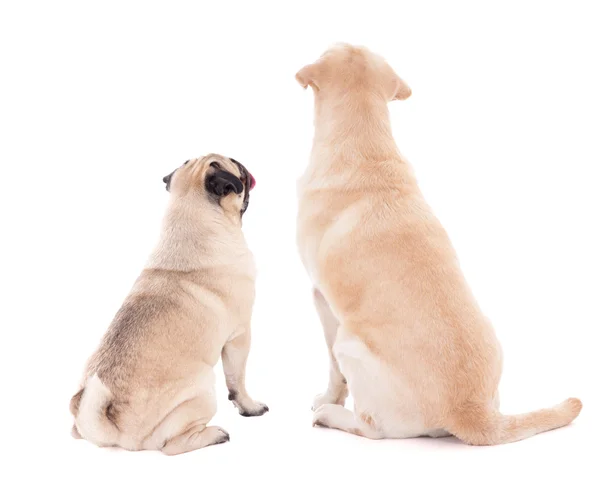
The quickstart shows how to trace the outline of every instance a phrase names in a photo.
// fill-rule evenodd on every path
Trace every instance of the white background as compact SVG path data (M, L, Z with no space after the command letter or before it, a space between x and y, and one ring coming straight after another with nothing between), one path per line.
M435 496L490 497L559 496L598 497L598 413L599 257L600 19L592 2L365 2L360 8L328 3L140 2L1 2L0 39L1 290L2 476L2 497L157 497L431 497ZM373 442L336 431L311 428L311 398L326 386L327 360L322 334L295 246L295 183L307 163L312 137L312 95L295 84L294 73L336 41L361 43L382 54L414 90L410 100L389 104L398 147L413 164L425 195L451 236L481 306L494 323L506 356L501 392L504 413L532 411L577 395L585 404L574 425L518 443L492 448L470 448L453 439L422 439ZM213 422L229 430L232 442L172 458L153 452L134 453L102 449L71 439L68 405L84 365L142 267L154 244L167 197L161 178L187 159L211 152L225 153L244 163L257 179L243 227L259 269L248 380L251 394L272 408L263 418L242 419L228 401L218 365L219 411Z

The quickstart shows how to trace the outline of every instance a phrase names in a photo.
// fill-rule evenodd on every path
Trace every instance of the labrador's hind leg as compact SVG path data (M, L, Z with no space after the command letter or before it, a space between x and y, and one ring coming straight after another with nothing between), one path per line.
M336 404L323 404L315 412L313 418L313 426L320 426L337 429L350 433L372 439L379 439L384 438L383 434L366 421L356 417L354 413L348 409Z

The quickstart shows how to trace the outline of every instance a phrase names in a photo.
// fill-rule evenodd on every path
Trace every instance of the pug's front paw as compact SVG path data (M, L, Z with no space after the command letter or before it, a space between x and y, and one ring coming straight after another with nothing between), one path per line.
M234 393L230 393L229 398L233 403L238 410L241 415L245 417L249 417L260 416L264 414L270 410L267 405L263 403L253 400L248 397L241 398L238 394Z

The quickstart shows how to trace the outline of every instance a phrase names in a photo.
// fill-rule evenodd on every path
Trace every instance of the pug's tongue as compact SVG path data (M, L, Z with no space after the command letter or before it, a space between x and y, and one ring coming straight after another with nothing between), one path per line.
M248 174L250 178L250 190L251 190L255 187L256 183L255 179L251 173L249 171Z

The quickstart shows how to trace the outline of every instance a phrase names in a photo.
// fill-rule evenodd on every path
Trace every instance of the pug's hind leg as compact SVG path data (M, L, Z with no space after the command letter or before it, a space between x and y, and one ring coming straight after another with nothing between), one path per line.
M314 289L314 302L323 328L329 355L330 362L329 369L329 380L327 389L325 392L318 395L314 398L312 409L317 410L322 404L334 404L343 406L348 395L348 389L346 380L340 371L339 365L332 351L335 341L339 324L324 297L319 290Z
M223 429L217 426L207 426L204 424L198 424L193 426L183 433L169 440L161 449L164 454L169 455L175 455L199 449L208 446L223 443L230 440L229 434Z
M269 410L266 404L255 401L247 394L245 383L245 375L247 358L249 353L250 345L250 330L249 327L241 334L236 336L225 344L222 351L222 361L227 387L229 391L229 398L238 409L240 414L247 417L262 415Z

